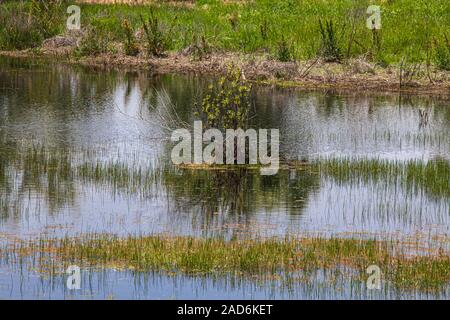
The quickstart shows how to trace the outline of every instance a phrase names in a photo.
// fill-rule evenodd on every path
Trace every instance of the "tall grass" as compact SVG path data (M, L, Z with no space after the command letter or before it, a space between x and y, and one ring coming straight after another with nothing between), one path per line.
M107 32L100 28L91 27L87 30L80 43L76 50L77 55L85 56L89 56L89 55L93 56L110 52L111 35Z
M322 1L306 0L300 2L262 0L255 2L239 2L207 1L197 2L192 6L174 6L165 2L153 6L154 13L158 16L159 22L166 25L171 25L174 18L177 17L177 26L173 28L172 45L175 50L184 49L186 38L192 39L196 29L194 25L201 29L209 43L217 49L247 52L254 52L267 49L275 58L284 36L295 59L306 59L315 57L322 45L322 38L318 19L333 21L333 28L346 44L352 36L353 39L349 54L355 56L370 53L373 46L372 30L366 29L366 14L357 15L354 29L348 25L349 17L356 11L364 13L369 5L380 5L382 10L382 28L380 35L383 39L378 52L387 62L398 62L407 51L415 52L414 59L423 60L426 54L427 34L436 37L443 35L450 24L450 17L446 13L450 11L450 4L444 0L439 0L431 2L424 0L375 1L329 0ZM146 20L152 15L147 6L118 5L83 5L82 9L88 20L92 17L104 15L114 19L120 25L120 19L126 17L136 27L140 25L140 14Z
M27 2L9 2L0 6L0 49L21 49L32 48L40 45L43 40L59 33L63 30L64 10L62 1L58 0L42 1L35 0Z
M279 174L271 180L266 180L251 173L252 168L237 166L219 167L220 170L205 170L206 166L190 169L174 168L167 164L159 163L143 166L120 160L98 160L95 154L87 154L73 150L48 148L41 145L27 146L15 149L3 144L0 148L0 189L5 190L0 196L5 205L14 199L8 197L12 189L32 190L44 196L55 208L72 201L76 195L76 183L94 183L99 186L107 187L113 194L130 195L147 198L155 195L157 191L164 188L174 201L174 205L180 204L186 208L202 202L204 212L215 212L230 208L239 212L251 212L255 203L262 201L257 197L287 197L284 201L293 202L299 198L306 198L309 192L318 186L320 175L334 179L339 183L357 184L362 183L369 185L380 182L388 186L398 186L411 195L423 194L435 199L445 199L450 196L449 182L450 178L449 162L443 159L426 162L411 160L405 162L374 159L336 159L322 160L309 164L301 163L297 169L302 172L302 176L295 182L289 181L289 169L296 169L295 164L282 165ZM247 193L247 189L256 189L262 191ZM20 182L13 179L17 175L22 176Z
M319 22L320 32L321 36L322 44L319 54L328 62L340 62L342 55L337 33L335 25L333 24L333 20L325 20L324 24L320 19Z
M24 11L19 8L6 8L0 7L0 48L3 49L19 49L18 50L35 47L44 39L36 28L33 19L29 19L28 15Z
M440 69L450 71L450 41L446 34L442 40L436 40L435 43L435 60L436 64Z
M124 29L126 35L126 39L124 45L124 50L126 55L135 56L139 53L139 49L136 43L136 40L133 33L133 30L130 25L128 21L129 20L124 20L123 24L122 25Z
M382 181L388 184L395 184L400 185L410 192L416 192L422 190L431 195L437 197L450 197L450 190L449 185L450 177L449 162L443 159L425 162L414 160L410 160L405 162L374 159L332 159L330 160L323 160L313 164L319 169L321 173L334 178L339 181L354 182L362 181L366 182L371 181Z
M262 277L280 274L288 275L296 271L332 270L346 267L358 271L360 279L365 279L367 267L374 264L380 267L384 280L391 282L397 288L430 291L437 291L447 286L450 279L450 256L444 252L422 256L410 256L401 250L398 243L385 241L333 238L329 239L313 237L297 239L292 238L276 239L236 239L228 241L218 238L199 238L162 235L120 238L109 235L86 234L77 237L58 239L41 239L27 243L23 242L3 250L3 256L27 256L42 257L42 254L51 254L58 264L66 265L75 263L85 266L98 266L106 268L121 268L144 272L153 271L179 272L186 274L203 274L218 275L226 273L238 274L243 276Z
M203 0L195 2L191 5L174 5L170 2L150 2L146 5L112 4L81 4L83 20L82 24L86 29L95 21L100 19L104 28L114 36L114 40L125 41L126 36L121 27L123 20L127 19L133 29L141 28L144 20L151 35L150 54L160 54L165 50L158 49L164 41L152 28L156 20L159 27L164 26L170 30L170 42L166 50L181 50L191 44L199 30L210 45L218 50L234 51L250 53L267 52L272 56L286 60L288 56L283 48L289 48L293 60L315 58L323 45L323 34L318 20L333 21L333 33L339 35L338 41L333 37L332 57L336 57L338 46L347 52L344 56L351 57L363 55L388 63L399 62L407 52L413 52L412 61L425 61L430 39L441 39L446 33L450 24L450 3L445 0L428 1L424 0L369 1L339 0L326 0L280 1L264 0L244 2ZM382 28L377 34L377 39L383 39L374 43L373 31L366 27L366 10L369 5L381 5ZM6 8L20 8L16 2L7 2ZM329 41L329 29L323 22L323 30ZM436 57L442 57L440 47L434 47ZM4 34L0 39L0 43L6 43ZM281 46L284 38L286 46Z
M148 54L152 56L159 57L164 56L166 52L170 47L171 40L172 34L172 30L173 24L169 27L168 27L161 23L159 18L152 9L148 18L144 19L141 14L140 18L145 35L146 44L145 43Z

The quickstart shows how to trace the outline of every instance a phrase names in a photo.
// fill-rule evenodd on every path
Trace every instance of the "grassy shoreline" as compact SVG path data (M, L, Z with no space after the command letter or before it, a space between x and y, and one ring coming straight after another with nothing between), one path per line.
M121 70L125 71L148 70L155 74L196 74L212 76L220 76L225 75L230 65L238 65L245 75L247 80L255 84L265 86L274 86L282 88L294 88L304 90L335 90L339 92L368 92L379 91L389 93L401 93L411 95L432 95L446 99L450 97L450 73L445 73L445 79L439 82L431 83L425 78L418 79L410 85L400 87L398 79L398 71L381 69L377 75L353 73L348 66L332 63L323 64L315 67L315 74L304 77L290 76L289 72L298 70L312 62L298 62L298 64L278 62L261 57L256 67L253 58L249 58L238 53L232 53L213 55L203 61L193 61L188 57L175 53L163 58L147 58L131 57L120 54L106 54L84 57L72 57L64 53L45 49L37 52L32 50L16 51L0 51L0 56L15 58L32 59L52 59L57 58L59 62L102 70ZM279 77L279 72L286 72L286 76Z
M81 4L82 32L65 32L65 2L54 9L55 13L48 16L48 23L35 19L27 25L19 24L21 15L27 16L33 12L39 13L42 8L30 10L29 6L7 1L0 13L8 32L0 33L0 55L32 57L40 56L55 57L60 60L94 67L148 69L159 72L223 74L230 63L240 65L247 78L259 83L301 87L309 89L332 88L347 90L379 90L450 95L450 49L445 33L450 23L447 13L450 9L448 2L439 0L434 2L405 0L395 1L356 2L348 0L316 2L311 0L277 3L262 0L245 2L200 1L149 3L145 5L105 4ZM366 10L369 4L381 5L382 11L382 27L375 42L374 33L366 27ZM331 21L335 27L324 30L319 26ZM41 30L32 36L29 31ZM144 25L149 28L146 33Z
M9 262L29 256L42 263L51 256L53 268L75 264L86 267L110 268L146 272L158 271L177 274L218 276L231 273L239 276L263 279L289 275L296 272L312 272L320 270L338 270L343 267L356 271L358 280L366 281L368 276L366 270L371 265L376 265L382 270L382 280L388 282L398 289L409 289L423 291L438 291L446 288L450 280L450 256L442 250L424 256L408 255L397 242L388 241L336 238L321 238L317 237L303 238L238 239L226 240L219 238L201 238L161 235L121 238L105 234L86 234L81 236L59 239L46 239L42 238L37 241L18 242L0 251L4 255L9 255Z

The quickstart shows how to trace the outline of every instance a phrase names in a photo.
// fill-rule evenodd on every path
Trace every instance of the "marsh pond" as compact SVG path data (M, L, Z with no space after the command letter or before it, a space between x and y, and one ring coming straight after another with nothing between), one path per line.
M28 255L18 251L33 241L40 243L49 239L109 236L119 239L132 236L136 238L156 235L194 239L220 239L225 242L241 239L273 239L320 237L327 239L370 239L395 241L409 255L425 256L436 250L448 260L450 243L449 183L450 139L450 100L440 97L364 92L304 91L297 89L253 85L251 100L256 116L250 120L254 127L279 129L281 167L277 174L265 176L250 168L215 170L177 166L170 161L172 144L166 125L172 119L192 124L195 119L193 106L204 94L207 86L218 79L196 75L155 75L148 71L104 71L48 62L1 58L0 66L0 298L83 299L127 298L144 299L230 299L277 298L283 299L450 298L450 286L448 280L433 290L395 286L395 281L383 281L380 290L367 290L365 280L353 275L352 267L287 272L277 270L269 277L258 277L232 272L181 272L153 267L147 271L120 265L90 263L82 266L80 290L67 289L65 268L59 267L50 250Z

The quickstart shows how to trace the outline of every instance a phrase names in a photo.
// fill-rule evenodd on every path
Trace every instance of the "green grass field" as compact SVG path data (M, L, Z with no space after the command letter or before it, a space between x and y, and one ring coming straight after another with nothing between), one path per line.
M333 21L332 37L333 45L339 52L342 58L365 56L369 60L383 64L397 63L403 59L423 62L429 60L444 69L450 68L450 49L448 41L450 29L450 2L446 0L429 1L425 0L298 0L275 1L269 0L245 1L221 1L203 0L192 3L184 1L156 4L130 6L125 4L81 4L81 24L83 28L94 28L97 34L106 34L109 40L125 41L127 37L123 25L124 20L128 20L133 31L142 27L141 15L146 22L153 9L158 21L158 28L166 39L165 45L168 51L177 51L203 40L211 49L247 53L266 53L277 60L300 60L311 59L322 53L325 43L319 27L319 19L325 25L326 21ZM26 8L18 9L21 5L16 2L8 2L2 5L0 16L7 28L0 32L0 48L5 49L23 48L36 45L50 34L64 31L65 19L69 16L65 12L66 4L63 4L56 15L49 15L47 23L53 19L56 26L48 26L49 30L45 36L38 30L21 35L21 30L11 30L11 15L20 16L19 11L31 12ZM381 20L382 28L376 34L366 27L366 19L370 16L366 12L369 5L379 5L381 9ZM325 36L328 40L329 30L325 30ZM13 40L10 35L17 33ZM15 29L25 29L24 25ZM39 29L46 30L41 25Z

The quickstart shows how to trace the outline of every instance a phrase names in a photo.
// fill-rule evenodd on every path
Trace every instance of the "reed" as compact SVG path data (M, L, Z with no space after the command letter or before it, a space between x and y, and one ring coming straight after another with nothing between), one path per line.
M313 166L317 168L322 174L332 177L341 182L370 182L382 181L388 184L396 184L400 185L410 192L417 192L422 189L429 194L438 197L450 196L450 189L448 183L450 177L449 162L444 159L437 159L429 161L413 160L402 161L394 160L372 159L362 159L342 158L340 159L327 159L315 162Z
M386 240L307 237L308 238L262 238L225 240L221 238L200 238L164 235L118 237L105 234L85 234L78 236L59 239L50 239L42 238L36 241L21 242L2 250L2 257L8 256L9 261L18 261L27 257L32 257L36 260L51 257L56 265L67 265L75 263L84 266L126 269L142 272L156 271L194 275L209 275L234 274L253 277L263 277L278 275L287 275L297 272L309 272L317 270L332 270L346 268L356 270L361 280L367 279L366 271L367 267L376 264L382 271L383 279L399 289L410 289L428 291L442 290L450 282L450 256L443 249L423 255L410 255L398 242Z

